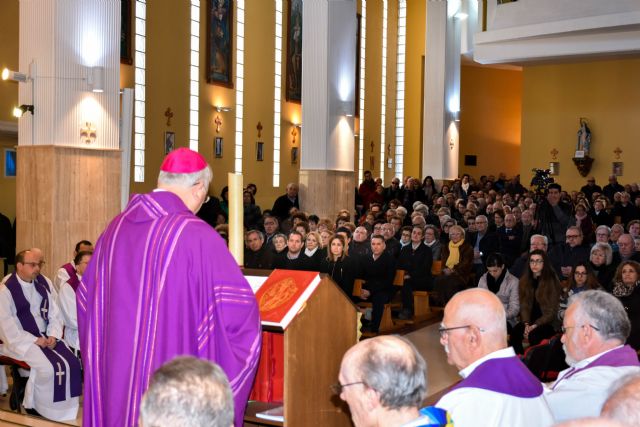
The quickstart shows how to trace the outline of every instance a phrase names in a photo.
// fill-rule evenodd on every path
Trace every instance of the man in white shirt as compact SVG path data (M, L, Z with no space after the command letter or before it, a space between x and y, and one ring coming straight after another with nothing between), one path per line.
M419 409L427 393L426 362L409 341L399 336L387 335L361 341L347 351L343 358L338 378L339 382L331 387L349 406L354 427L415 427L447 424L447 417L445 411L432 407Z
M92 256L92 252L88 251L80 251L75 257L73 262L76 270L72 277L62 284L58 293L58 304L61 311L64 327L64 342L75 355L80 357L79 353L80 347L78 333L76 298L76 292L83 274Z
M68 281L72 277L76 270L76 265L73 260L68 263L60 267L57 272L53 282L55 288L58 293L62 285ZM93 246L91 242L86 240L80 240L75 246L74 255L74 259L80 252L84 251L93 252Z
M457 293L446 305L440 331L440 341L447 353L448 363L457 367L463 380L439 400L436 406L446 410L450 413L456 427L479 426L487 427L492 426L545 427L553 424L553 418L543 396L543 387L537 379L518 358L512 348L507 347L506 318L504 307L496 295L486 289L474 288Z
M640 372L640 366L636 352L629 346L624 344L630 332L631 326L628 316L621 302L614 296L602 291L591 290L579 293L571 298L564 319L562 340L566 356L566 360L570 367L559 374L558 378L544 393L556 421L561 421L598 415L607 397L612 384L623 376Z
M50 286L40 274L40 257L31 251L22 251L16 255L16 273L12 274L4 285L0 286L0 338L3 342L1 353L9 357L26 362L31 367L30 372L20 372L29 378L26 384L24 399L22 403L27 412L58 421L76 419L78 407L78 397L81 393L82 383L79 361L60 340L63 331L63 327L59 310Z

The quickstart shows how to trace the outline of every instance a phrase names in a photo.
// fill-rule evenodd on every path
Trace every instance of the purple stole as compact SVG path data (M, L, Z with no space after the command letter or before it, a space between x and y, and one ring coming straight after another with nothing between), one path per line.
M74 267L70 262L66 264L61 267L67 272L69 276L69 280L67 281L74 291L74 292L78 290L77 289L80 283L78 278L76 269Z
M543 392L543 388L540 382L516 356L490 359L476 367L472 373L454 387L451 390L462 388L477 388L487 390L520 398L532 398L539 397Z
M625 367L640 366L637 353L628 344L608 352L594 360L582 368L571 368L563 377L556 381L552 388L553 390L562 381L570 378L576 374L591 368L603 366L610 367Z
M54 349L38 347L50 362L54 371L54 392L53 401L58 402L66 400L66 381L62 379L66 375L70 375L70 391L71 397L79 396L82 390L81 367L79 361L62 342L58 342ZM23 329L36 337L47 337L39 329L30 309L30 304L25 295L15 273L5 282L16 307L16 314ZM48 325L49 295L50 290L45 278L39 275L34 281L35 288L42 298L40 309L41 316ZM67 361L70 373L66 371L66 366L63 359Z

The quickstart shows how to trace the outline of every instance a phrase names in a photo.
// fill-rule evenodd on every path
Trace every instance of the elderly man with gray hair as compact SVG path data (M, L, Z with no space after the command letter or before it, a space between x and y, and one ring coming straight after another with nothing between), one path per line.
M140 421L141 427L158 427L181 426L204 427L233 427L234 413L233 396L226 376L220 367L214 363L190 356L185 357L178 357L160 367L153 375L150 385L143 398L140 411Z
M445 411L432 407L419 409L427 393L426 362L409 341L399 336L378 336L361 342L347 351L343 358L338 378L339 382L332 386L333 391L349 405L353 422L356 427L382 426L387 427L412 427L448 425L450 422Z
M561 421L598 415L608 395L608 391L612 384L623 376L640 372L640 365L636 351L624 344L630 333L631 325L624 307L618 299L604 291L590 290L575 295L571 298L564 318L562 342L566 355L566 360L570 367L559 374L558 379L545 390L545 397L557 422Z

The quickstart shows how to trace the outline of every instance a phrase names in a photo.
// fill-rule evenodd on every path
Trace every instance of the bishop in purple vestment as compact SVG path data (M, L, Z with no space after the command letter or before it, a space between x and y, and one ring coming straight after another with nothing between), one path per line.
M83 426L137 426L141 398L154 371L164 363L178 355L190 355L211 360L219 364L227 375L234 394L235 426L241 426L245 407L257 367L260 348L260 328L259 313L255 296L228 250L223 239L207 224L194 215L204 201L211 178L211 169L199 154L185 148L171 152L162 164L157 190L149 194L133 196L125 210L110 223L98 241L93 257L83 276L77 295L80 342L85 370Z

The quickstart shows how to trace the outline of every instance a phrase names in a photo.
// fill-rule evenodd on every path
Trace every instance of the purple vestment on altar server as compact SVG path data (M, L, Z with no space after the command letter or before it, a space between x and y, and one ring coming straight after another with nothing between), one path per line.
M163 364L178 355L191 355L211 360L219 364L228 376L235 402L235 425L240 427L257 366L260 348L260 319L255 296L228 250L223 239L207 224L191 213L178 196L170 192L157 191L149 194L133 196L126 209L111 222L98 241L92 259L85 272L77 292L78 319L82 357L85 370L83 421L84 427L109 426L120 427L137 425L141 399L153 372Z

